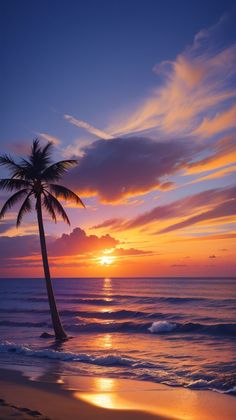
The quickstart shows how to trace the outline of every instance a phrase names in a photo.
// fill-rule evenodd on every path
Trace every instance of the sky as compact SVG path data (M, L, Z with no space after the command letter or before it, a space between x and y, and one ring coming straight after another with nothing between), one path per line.
M38 137L43 145L48 141L54 142L54 160L77 158L79 163L60 182L74 190L84 201L86 209L75 207L71 202L63 203L71 221L71 227L59 220L56 226L44 212L44 218L51 270L54 277L201 276L235 276L236 200L236 31L235 23L236 11L235 1L139 0L100 1L50 0L35 1L29 0L1 0L0 26L1 36L1 121L0 134L1 152L19 156L27 154L33 139ZM14 207L0 225L1 277L39 277L43 276L35 212L26 217L20 228L14 227L18 208ZM8 196L4 190L0 196L0 206ZM7 171L0 167L0 177L7 177Z

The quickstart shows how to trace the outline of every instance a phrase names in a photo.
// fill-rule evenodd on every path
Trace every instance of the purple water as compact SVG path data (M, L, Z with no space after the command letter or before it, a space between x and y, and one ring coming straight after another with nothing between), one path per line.
M235 393L236 379L236 279L223 278L219 279L175 278L109 279L57 279L53 281L58 306L65 329L72 338L58 346L53 339L40 338L42 332L52 332L44 279L0 279L0 361L2 367L17 366L22 370L39 369L46 374L57 375L99 375L157 382L175 386L183 386L196 389L209 389L225 392Z

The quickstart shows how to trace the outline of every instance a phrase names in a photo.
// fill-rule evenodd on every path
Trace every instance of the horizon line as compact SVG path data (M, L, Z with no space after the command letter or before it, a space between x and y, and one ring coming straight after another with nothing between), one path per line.
M112 279L188 279L186 278L193 279L236 279L236 276L121 276L108 276L90 277L86 277L82 276L84 277L53 277L52 280L74 279L103 279L107 278ZM27 277L21 276L23 277L0 277L0 281L3 280L20 280L24 279L25 280L45 280L44 277Z

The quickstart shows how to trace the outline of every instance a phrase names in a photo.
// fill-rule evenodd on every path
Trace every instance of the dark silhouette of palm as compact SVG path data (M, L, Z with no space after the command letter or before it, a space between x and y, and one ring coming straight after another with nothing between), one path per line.
M77 164L77 160L64 160L54 163L51 162L52 143L48 142L46 146L42 147L37 138L33 142L30 155L26 158L21 158L18 163L9 155L4 155L0 156L0 165L7 167L10 172L11 178L0 179L0 189L10 191L16 191L5 203L0 212L0 220L5 217L6 212L12 208L15 204L22 200L23 201L18 214L16 222L17 228L21 223L23 216L32 210L32 198L36 203L35 207L37 214L39 232L43 265L51 316L56 339L63 340L67 338L61 322L57 308L51 281L43 222L42 211L42 207L46 210L55 222L57 221L57 215L70 225L69 219L64 209L57 198L73 200L78 205L85 206L80 198L73 192L67 188L61 185L55 184L69 168Z

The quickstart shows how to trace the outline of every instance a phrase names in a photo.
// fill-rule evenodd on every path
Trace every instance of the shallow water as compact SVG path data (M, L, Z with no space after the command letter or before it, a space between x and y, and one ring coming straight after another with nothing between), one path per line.
M236 279L171 278L107 279L56 279L53 283L62 320L66 330L73 338L59 346L51 339L39 338L42 332L51 332L50 317L44 281L40 279L0 279L0 286L0 360L2 366L17 366L33 375L49 376L56 381L63 375L99 375L153 381L175 386L183 386L196 389L212 389L217 391L234 393L236 389L236 325L235 321L236 309Z

